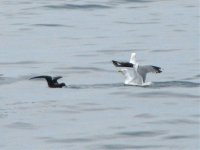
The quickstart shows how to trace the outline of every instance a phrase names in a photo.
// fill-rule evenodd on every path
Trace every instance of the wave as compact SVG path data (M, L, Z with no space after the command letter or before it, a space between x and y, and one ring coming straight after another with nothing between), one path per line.
M153 82L149 87L153 88L157 88L172 87L181 87L190 88L195 87L193 88L198 87L200 87L200 83L195 82L183 81L166 81L164 82Z
M112 8L110 6L95 4L65 4L61 5L48 5L44 7L55 9L103 9Z

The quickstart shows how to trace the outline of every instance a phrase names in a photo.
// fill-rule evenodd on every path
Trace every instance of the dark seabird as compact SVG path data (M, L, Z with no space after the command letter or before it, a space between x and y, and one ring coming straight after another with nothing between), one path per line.
M121 62L113 60L112 61L115 67L116 67L120 68L119 72L123 72L122 73L125 77L125 84L132 85L147 85L150 83L145 83L146 79L147 72L148 73L160 73L162 72L160 67L149 65L139 65L136 61L136 53L132 53L131 56L130 61L128 62Z
M38 76L30 78L31 79L43 78L46 79L48 86L48 87L53 88L63 88L61 87L66 86L65 83L58 83L57 80L63 77L61 76L54 77L48 76Z

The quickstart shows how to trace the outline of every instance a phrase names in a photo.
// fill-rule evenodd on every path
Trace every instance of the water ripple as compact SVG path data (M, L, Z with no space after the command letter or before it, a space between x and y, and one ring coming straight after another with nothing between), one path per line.
M142 3L153 2L150 0L117 0L119 1L115 0L118 2L125 3L129 2L130 3Z
M124 87L124 84L118 83L114 83L116 84L90 84L92 85L86 84L84 84L80 85L82 84L78 85L68 85L67 88L78 89L88 89L93 88L91 89L98 88L104 88L102 89L109 88L120 87Z
M87 9L85 10L92 9L104 9L111 8L110 6L95 4L65 4L61 5L48 5L44 7L55 9L85 9L83 10Z
M44 138L45 140L45 142L52 143L79 143L92 142L93 140L94 139L86 138L65 138L63 139L59 138L61 139L57 138ZM42 139L41 137L40 139Z
M45 62L31 61L19 61L15 62L0 62L0 65L23 65L34 64L38 64L49 63L51 62Z
M135 115L134 117L138 118L142 118L149 119L157 117L156 116L146 113L142 113L142 114Z
M120 136L131 137L154 137L162 135L166 133L166 131L162 131L160 130L158 131L134 131L130 132L132 131L123 132L119 133Z
M29 123L21 122L15 122L13 123L5 126L9 128L23 129L35 129L37 128L33 125Z
M153 2L149 0L124 0L127 2L139 2L137 3L146 2Z
M87 71L85 70L89 71L93 71L106 72L114 72L112 70L106 69L95 67L69 67L68 69L72 70L83 71ZM61 67L60 67L59 69L65 69Z
M200 83L195 82L183 81L168 81L164 82L152 82L154 83L149 86L150 87L154 88L169 87L185 87L189 88L196 87L200 87Z
M158 50L151 50L151 52L156 52L156 53L160 52L162 53L165 52L163 53L168 52L180 51L182 49L160 49Z
M191 77L185 78L182 80L190 80L199 79L200 78L200 74L198 74Z
M122 50L112 49L114 50L110 49L111 50L108 49L106 50L97 50L97 53L101 53L105 54L110 55L121 53L130 53L134 51L137 52L138 51L140 50L138 50L133 49L135 50L127 49ZM141 50L139 51L143 51L148 50L146 49L139 49Z
M0 77L0 86L6 84L10 84L21 81L26 80L27 80L32 76L26 75L18 77L17 78L9 77Z
M67 88L78 89L98 88L111 88L120 87L141 88L152 88L152 89L156 88L173 87L191 88L200 87L200 83L191 82L183 81L167 81L165 82L154 82L150 85L146 86L135 86L125 85L122 83L112 83L108 84L104 83L100 84L86 84L72 85L68 85ZM199 96L197 95L188 95L180 93L167 92L162 92L158 91L160 92L154 92L140 93L137 95L143 96L147 95L158 96L165 96L163 95L169 94L172 96L184 97L184 96L188 97L199 98ZM82 69L80 70L88 69L96 71L101 71L107 72L108 70L101 69L99 68L91 67L85 68L73 67L73 69L77 70Z
M152 149L164 147L161 145L129 145L125 144L127 145L123 144L111 144L109 145L105 145L101 146L102 149L115 150L127 150L131 149L129 150L138 149Z
M164 137L164 139L171 140L177 140L186 139L190 139L197 138L197 136L193 135L172 135Z
M71 28L75 26L66 25L58 24L49 24L45 23L43 24L34 24L34 26L45 27L67 27Z
M183 124L188 125L200 124L198 123L200 122L186 119L174 119L172 120L163 120L150 122L147 123L154 124L163 124L176 125L180 125L178 124L185 125Z
M17 79L9 77L0 77L0 85L9 84L19 81Z
M134 97L136 95L140 97L144 97L148 98L153 97L163 98L166 97L171 98L169 97L184 98L200 98L200 97L199 95L195 95L183 93L177 93L166 91L162 91L157 92L147 92L135 94L134 93ZM133 95L131 94L128 95L132 97Z

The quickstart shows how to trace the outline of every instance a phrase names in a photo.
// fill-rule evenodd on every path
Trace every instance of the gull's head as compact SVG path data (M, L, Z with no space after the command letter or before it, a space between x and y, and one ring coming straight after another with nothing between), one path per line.
M136 53L133 53L131 54L130 63L135 64L136 62Z

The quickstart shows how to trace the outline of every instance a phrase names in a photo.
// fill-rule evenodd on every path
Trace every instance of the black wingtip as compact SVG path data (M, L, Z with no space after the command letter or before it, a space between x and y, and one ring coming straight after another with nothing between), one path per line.
M118 67L118 65L117 61L113 60L112 59L112 64L113 62L114 66Z
M156 73L161 73L162 71L160 67L154 66L153 67L156 71Z
M53 78L53 80L57 80L63 78L62 76L57 76Z
M35 77L31 77L33 78L29 78L29 80L35 79Z
M41 77L37 76L35 77L31 77L29 80L40 78Z
M112 61L115 67L127 67L132 68L133 66L133 64L128 62L120 62L113 60Z
M43 75L41 76L36 76L29 79L29 80L34 79L43 78L48 79L46 78L51 78L51 76Z

